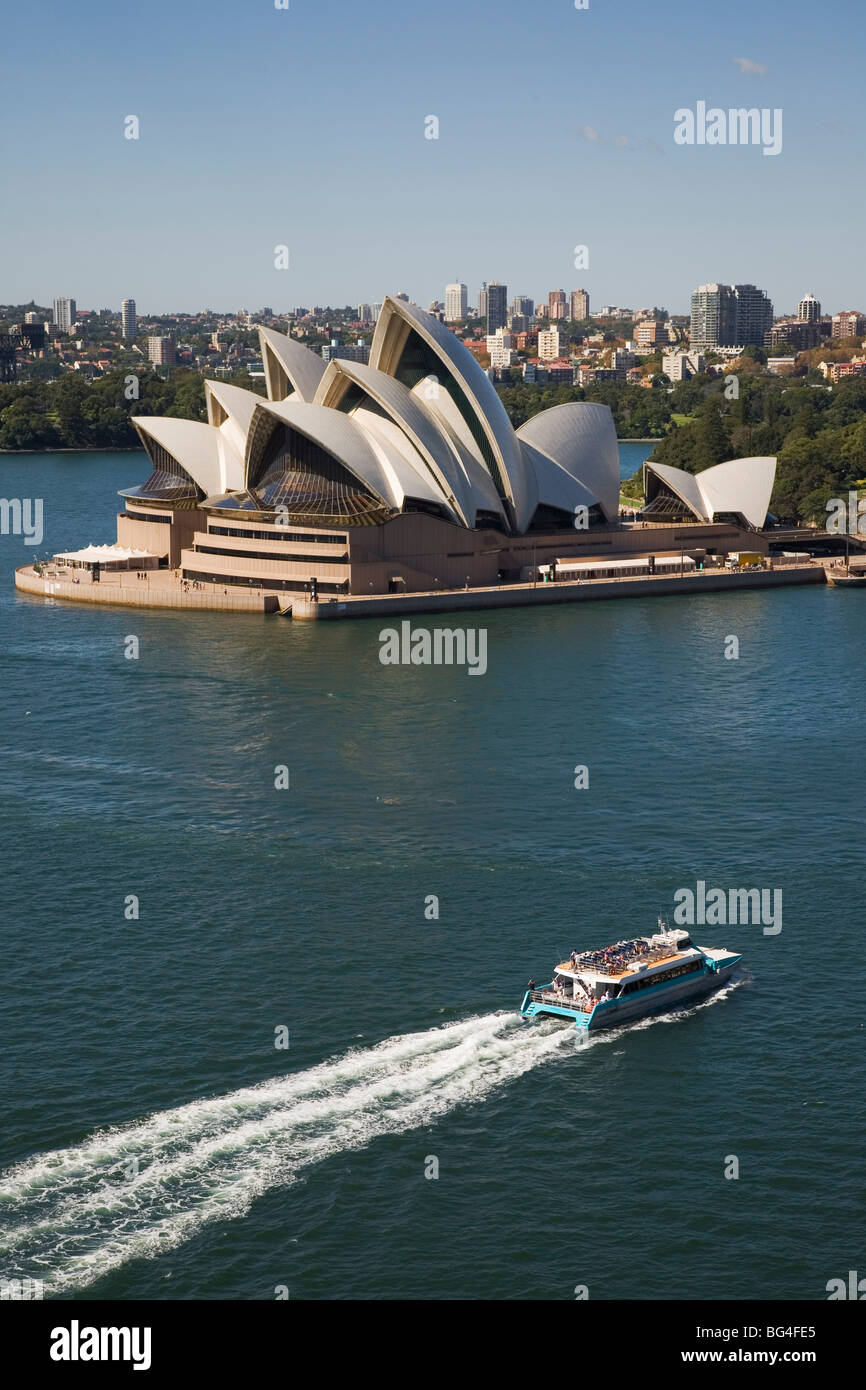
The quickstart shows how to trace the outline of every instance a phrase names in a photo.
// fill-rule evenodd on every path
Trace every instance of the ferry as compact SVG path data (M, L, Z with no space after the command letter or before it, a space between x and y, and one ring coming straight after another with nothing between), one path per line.
M722 948L695 947L687 930L669 929L660 917L656 935L620 941L598 950L571 953L570 959L556 966L552 981L538 988L531 980L519 1011L526 1018L546 1014L573 1019L578 1030L596 1030L620 1025L708 993L727 983L742 956Z

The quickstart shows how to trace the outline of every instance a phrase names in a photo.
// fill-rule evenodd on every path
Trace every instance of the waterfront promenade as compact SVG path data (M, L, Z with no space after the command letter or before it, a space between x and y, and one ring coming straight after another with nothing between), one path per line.
M659 597L733 590L762 589L826 582L824 567L811 563L769 570L735 572L717 569L662 576L515 584L483 589L439 591L372 597L358 596L312 604L309 599L292 599L292 615L295 619L328 620L367 617L399 617L415 613L455 612L639 597Z
M372 596L360 595L314 601L302 595L201 583L195 588L168 570L150 571L146 577L127 572L104 574L96 584L85 574L78 583L48 573L38 575L30 565L16 570L16 587L23 592L43 598L136 607L263 613L282 612L299 620L331 621L352 618L400 616L421 613L461 612L607 599L762 589L826 583L825 568L819 561L752 571L734 571L712 568L681 575L510 584L493 587Z
M261 613L279 611L277 595L254 588L249 589L201 583L196 587L182 580L171 570L151 570L139 575L131 571L103 572L99 581L94 583L87 570L80 571L78 581L62 578L50 567L39 575L31 565L16 569L15 582L17 590L38 596L78 602L138 607Z

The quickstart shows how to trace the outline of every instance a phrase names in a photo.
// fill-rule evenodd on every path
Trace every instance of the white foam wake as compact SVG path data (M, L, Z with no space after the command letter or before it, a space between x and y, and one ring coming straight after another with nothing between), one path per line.
M617 1035L613 1032L578 1039L572 1027L545 1020L527 1026L514 1013L498 1013L386 1040L376 1047L359 1049L307 1070L153 1115L139 1122L98 1132L78 1146L34 1156L0 1176L0 1275L43 1279L46 1297L82 1288L134 1258L154 1256L180 1245L209 1222L241 1217L262 1192L294 1183L307 1167L333 1154L360 1148L375 1138L428 1124L464 1103L478 1103L495 1090L546 1061L584 1051Z
M513 1014L495 1014L423 1032L394 1037L373 1048L359 1049L306 1071L153 1115L141 1122L96 1133L80 1146L38 1155L4 1174L0 1182L0 1273L6 1278L26 1276L44 1279L46 1297L82 1287L133 1258L153 1255L177 1246L210 1221L239 1217L267 1189L292 1183L306 1167L334 1153L359 1148L380 1135L396 1133L430 1122L463 1102L477 1102L493 1090L574 1045L574 1030L555 1025L526 1026Z

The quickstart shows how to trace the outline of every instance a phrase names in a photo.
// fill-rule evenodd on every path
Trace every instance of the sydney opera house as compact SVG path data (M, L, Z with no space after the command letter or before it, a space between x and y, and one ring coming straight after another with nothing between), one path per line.
M118 546L156 556L188 581L303 594L314 580L317 597L401 593L510 583L526 577L527 568L557 558L691 547L725 551L765 522L775 460L736 460L694 477L663 466L647 467L647 528L619 525L619 457L612 415L603 404L573 403L543 411L515 431L487 373L438 318L401 299L385 299L367 365L339 359L326 362L288 336L260 329L267 398L229 384L206 382L208 423L139 416L133 419L153 469L145 483L122 491L125 509L118 518Z

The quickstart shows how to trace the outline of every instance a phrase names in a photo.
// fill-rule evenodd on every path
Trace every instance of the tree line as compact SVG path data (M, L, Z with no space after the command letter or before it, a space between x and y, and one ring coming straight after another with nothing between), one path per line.
M149 370L134 374L127 371L114 372L90 382L80 373L67 373L52 381L34 380L22 383L0 384L0 451L111 448L123 449L140 447L140 440L130 420L136 415L161 415L203 421L207 419L203 376L192 370L177 369L165 378ZM263 389L243 372L232 379L235 384L254 390Z
M721 378L696 378L675 389L674 396L686 407L691 418L672 429L653 451L652 460L694 473L734 457L775 456L778 461L771 511L784 520L825 523L827 499L857 488L866 476L866 378L848 378L828 390L823 380L796 379L737 374L735 395ZM639 496L643 485L639 474L623 487L628 494Z
M515 428L542 410L573 401L599 401L612 409L618 437L660 437L651 459L694 473L730 458L769 455L779 458L771 510L783 519L825 521L827 498L843 495L866 479L866 378L849 378L829 389L816 372L799 379L772 377L739 366L734 379L703 375L670 387L659 377L651 390L622 383L601 383L591 386L540 387L516 383L498 391ZM55 380L0 385L0 448L4 451L139 447L139 439L131 422L135 415L160 415L206 421L204 379L198 372L178 368L166 378L148 370L136 377L133 398L129 399L130 373L114 372L92 382L70 372ZM263 393L263 383L239 372L233 383ZM640 496L642 481L640 473L622 487L626 495Z

